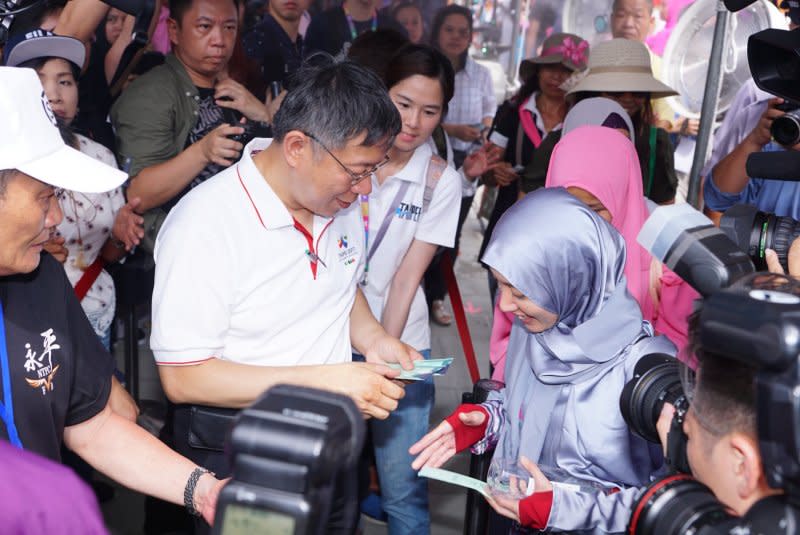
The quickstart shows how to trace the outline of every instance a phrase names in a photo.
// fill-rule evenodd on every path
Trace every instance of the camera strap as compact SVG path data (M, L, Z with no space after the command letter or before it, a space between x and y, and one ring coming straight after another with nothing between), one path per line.
M5 329L4 317L2 304L0 302L0 368L2 371L3 401L0 405L0 419L2 419L6 427L9 441L14 445L20 448L23 448L15 423L14 418L13 398L10 379L10 369L9 365Z

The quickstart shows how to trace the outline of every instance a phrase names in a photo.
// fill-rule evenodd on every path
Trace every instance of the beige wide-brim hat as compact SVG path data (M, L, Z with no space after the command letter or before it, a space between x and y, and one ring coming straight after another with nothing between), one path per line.
M651 94L651 98L657 99L678 94L675 90L653 77L649 51L645 45L637 41L618 38L596 44L591 50L586 76L570 89L568 94L587 91L596 92L646 92Z

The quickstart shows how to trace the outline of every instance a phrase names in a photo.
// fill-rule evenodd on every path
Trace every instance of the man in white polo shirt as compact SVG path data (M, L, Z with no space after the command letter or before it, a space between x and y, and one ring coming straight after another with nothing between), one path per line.
M156 266L151 343L165 392L177 406L174 420L176 448L191 458L203 459L219 475L227 475L227 461L221 453L224 435L226 411L204 406L238 409L247 406L272 384L287 383L326 389L350 395L365 415L385 419L403 395L403 388L390 379L398 374L382 363L399 362L407 367L421 355L386 332L372 314L357 284L364 266L364 229L356 200L371 189L369 175L386 161L386 153L400 127L399 115L377 76L350 62L330 63L303 68L273 121L274 140L255 140L245 147L241 161L191 191L171 212L161 230L155 252ZM351 363L351 345L367 356L367 363Z

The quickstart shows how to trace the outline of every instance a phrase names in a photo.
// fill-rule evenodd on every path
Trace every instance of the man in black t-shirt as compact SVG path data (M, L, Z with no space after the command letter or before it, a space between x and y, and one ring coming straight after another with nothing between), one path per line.
M330 9L313 18L306 34L306 47L310 53L321 51L336 55L343 51L346 56L350 43L359 35L368 31L374 31L380 28L387 28L395 30L407 37L405 29L391 18L378 11L379 0L344 0L341 6Z
M263 80L267 86L274 82L278 82L281 88L285 87L287 79L299 68L305 56L305 43L299 32L299 28L303 13L308 9L311 0L270 0L267 12L261 22L246 34L243 39L245 53L260 64Z
M0 378L0 439L58 461L62 444L108 476L133 489L181 504L210 521L222 482L163 445L142 428L113 412L108 403L111 386L112 360L101 345L82 310L62 267L48 254L43 252L43 246L63 217L55 195L55 187L87 192L102 192L120 186L126 175L65 145L59 133L57 123L35 70L0 66L0 113L5 125L0 131Z

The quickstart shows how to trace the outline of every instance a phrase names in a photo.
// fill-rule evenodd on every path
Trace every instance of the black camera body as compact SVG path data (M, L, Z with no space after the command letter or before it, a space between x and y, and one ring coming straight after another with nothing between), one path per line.
M764 472L770 487L784 489L785 494L757 503L744 518L733 518L707 488L691 478L686 453L686 438L682 431L684 417L689 406L683 390L685 366L664 355L650 355L639 360L633 380L625 388L620 401L621 410L632 431L645 439L657 442L656 423L665 402L675 403L676 411L667 440L666 461L676 474L655 482L644 491L635 505L628 529L629 534L736 533L793 533L800 519L800 361L800 281L786 276L757 272L746 251L750 248L753 209L747 208L750 221L740 222L740 230L747 238L740 248L689 206L658 208L644 226L638 239L641 244L703 295L703 302L697 318L699 342L706 350L754 368L758 435ZM762 248L765 240L774 242L775 228L769 238L769 220L758 225L764 227L756 242ZM794 232L783 228L784 240Z
M333 501L343 496L333 496L338 475L355 469L365 436L365 424L362 416L351 399L345 396L309 388L279 385L270 389L250 407L241 412L231 430L228 443L232 469L232 481L223 488L218 501L213 533L217 535L231 535L257 533L269 535L320 535L327 532L326 524ZM354 510L345 517L357 519L357 488L345 489L352 499L343 501Z

